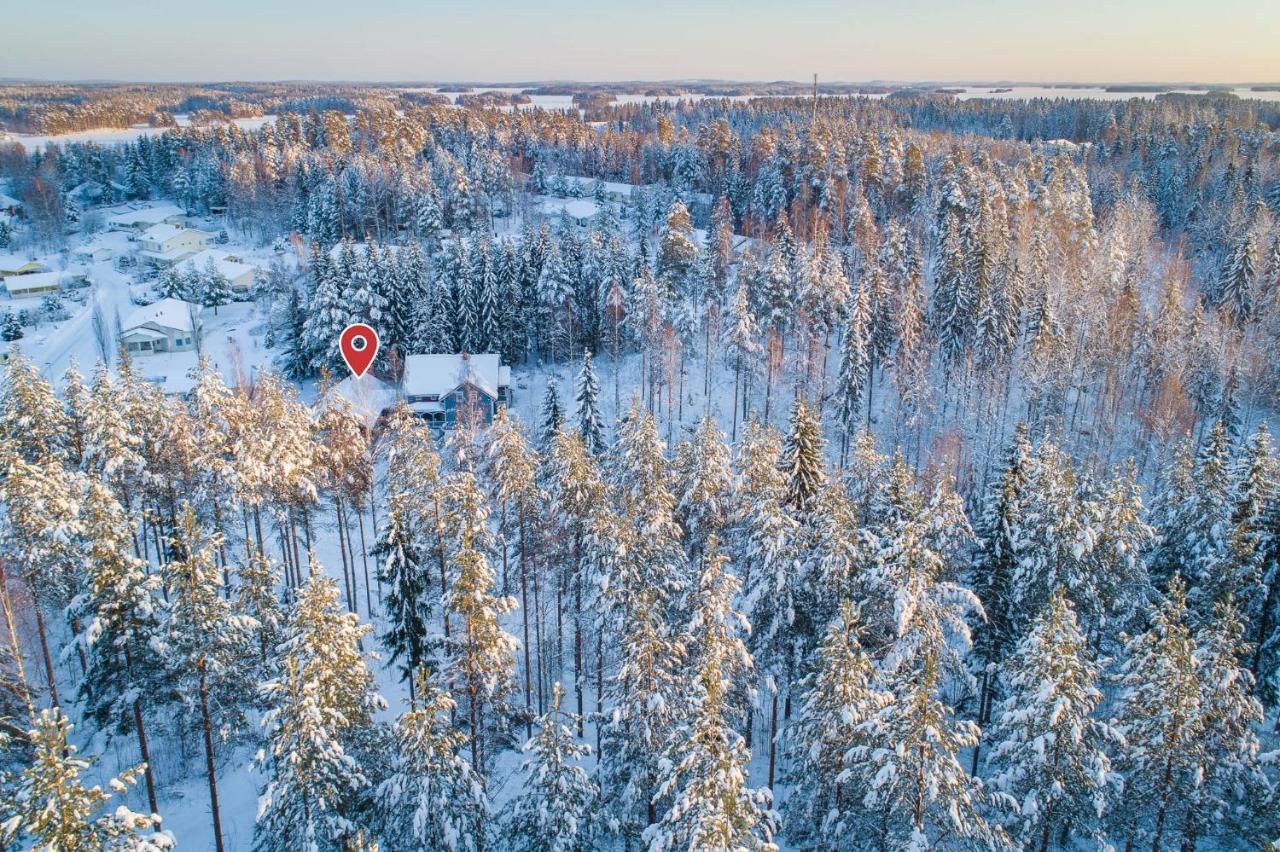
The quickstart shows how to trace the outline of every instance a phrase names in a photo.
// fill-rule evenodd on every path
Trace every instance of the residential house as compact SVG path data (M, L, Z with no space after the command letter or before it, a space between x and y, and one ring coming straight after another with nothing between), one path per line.
M210 264L229 281L232 291L240 295L250 293L256 280L257 268L226 252L215 249L205 249L178 263L177 268L184 272L194 271L205 274Z
M15 276L47 271L47 267L41 263L22 254L0 252L0 276Z
M189 258L206 248L215 235L202 231L161 223L151 227L138 236L139 256L152 265L158 267L167 267Z
M8 195L0 193L0 214L6 214L10 216L17 216L21 213L22 204L19 200Z
M107 217L105 221L108 228L114 230L128 230L140 232L159 224L182 226L186 221L186 213L180 208L171 203L128 210Z
M16 299L41 297L47 294L60 292L66 276L59 272L36 272L31 274L8 275L3 278L4 287L10 298Z
M450 429L456 424L460 411L467 408L474 410L485 424L490 423L498 407L507 405L511 400L511 380L510 367L501 364L497 353L474 354L413 354L405 359L403 382L403 395L409 407L431 423Z
M195 349L200 330L199 313L201 309L198 305L175 298L167 298L135 310L122 325L121 341L128 353L140 355L156 353L189 351Z
M73 254L78 260L89 263L109 261L113 256L112 250L106 246L89 244L81 247L75 250Z

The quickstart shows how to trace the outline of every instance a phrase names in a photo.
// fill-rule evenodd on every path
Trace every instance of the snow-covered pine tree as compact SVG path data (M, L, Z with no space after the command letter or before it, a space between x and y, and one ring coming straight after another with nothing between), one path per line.
M841 357L835 391L839 394L839 417L842 428L841 453L842 461L846 452L850 434L862 413L864 397L866 393L870 363L870 333L869 329L870 307L865 286L859 286L851 302L841 350Z
M354 320L350 304L346 300L338 273L328 256L317 248L313 251L312 274L314 282L307 301L307 316L303 326L304 341L303 348L310 353L311 370L317 371L321 369L336 370L342 364L339 343L341 332Z
M1116 756L1115 765L1125 778L1124 794L1113 811L1112 834L1131 844L1142 844L1158 850L1186 819L1208 757L1202 749L1203 723L1201 703L1204 686L1200 678L1195 638L1187 624L1185 588L1180 576L1174 575L1163 603L1152 614L1147 632L1128 640L1118 674L1119 689L1115 724L1126 743Z
M1015 611L1011 608L1012 584L1019 557L1017 535L1026 498L1027 468L1031 451L1025 423L1019 421L1006 456L1004 466L989 488L977 533L982 548L974 560L972 588L982 604L986 618L977 625L975 636L975 651L983 664L977 721L984 725L989 718L992 690L1000 663L1017 639Z
M451 692L465 700L464 707L468 722L472 769L479 773L489 757L496 753L493 740L501 741L509 718L507 699L514 690L515 654L519 647L518 641L504 630L500 619L518 606L513 598L496 594L496 582L488 560L487 506L473 475L468 470L455 474L449 487L452 494L449 526L454 530L452 551L450 556L452 581L445 596L445 607L457 619L458 629L447 642L442 675ZM494 716L492 724L486 716L486 711Z
M793 405L790 421L790 430L785 441L781 462L788 481L785 504L801 518L813 508L817 495L825 480L825 467L821 426L813 410L802 398L798 398Z
M457 705L448 693L440 689L424 669L416 673L418 706L399 717L393 731L394 750L389 775L376 787L374 809L379 836L388 848L438 849L447 852L478 852L484 848L483 840L490 811L484 778L473 771L469 762L460 754L467 738L451 724Z
M584 733L582 721L585 713L586 633L587 625L584 618L584 605L587 601L590 566L587 550L587 537L604 509L605 490L596 458L588 453L578 432L561 430L556 435L548 452L545 468L552 523L550 550L564 585L571 592L573 613L573 658L574 686L580 737Z
M223 741L234 737L247 726L247 714L254 690L253 641L258 625L247 616L239 614L222 593L222 576L215 559L220 540L206 537L199 527L194 510L186 505L179 516L173 548L180 558L165 564L162 571L168 598L162 638L168 686L181 696L189 713L198 718L202 733L215 847L220 852L224 849L216 773L215 732Z
M581 758L590 754L590 746L575 741L573 731L578 722L573 715L560 710L565 691L557 682L553 687L550 710L538 719L538 732L523 748L529 756L524 764L525 781L521 791L508 805L502 817L504 847L516 852L584 852L597 848L598 814L595 810L600 791L580 764Z
M171 833L159 831L160 816L135 813L122 804L110 813L98 816L104 804L136 782L140 768L123 771L107 782L110 794L97 784L89 788L81 778L91 766L91 761L77 756L77 747L68 740L72 726L57 708L41 710L28 736L34 750L31 762L18 776L14 789L6 791L14 815L0 826L0 841L7 847L12 843L19 843L35 852L94 852L108 849L123 852L161 852L178 848Z
M729 522L732 509L733 473L724 437L711 414L707 413L701 418L691 439L680 443L677 449L674 471L677 481L677 517L684 532L685 543L691 559L698 558L710 536L722 534Z
M144 763L150 762L144 710L168 693L160 686L164 668L157 650L163 615L160 578L147 572L145 563L134 555L128 516L104 484L96 482L88 486L81 509L86 582L84 591L69 605L69 616L85 628L78 641L84 642L86 672L78 687L87 714L100 728L135 734ZM152 811L157 808L150 768L143 766Z
M337 583L316 571L298 591L284 639L280 646L280 675L263 686L264 699L270 708L264 716L265 742L256 762L269 779L259 799L254 845L256 852L284 852L297 849L342 850L362 831L360 800L369 782L364 756L372 736L373 714L386 706L378 693L359 641L372 630L340 606Z
M510 417L505 409L500 409L493 422L489 453L490 471L494 495L500 506L499 534L502 542L503 589L509 589L508 558L514 548L519 564L523 640L525 709L527 732L531 737L533 681L537 672L539 703L542 707L542 672L546 669L541 631L535 636L536 642L530 642L530 621L539 626L541 609L539 573L543 561L536 558L539 554L540 528L539 521L547 495L538 485L539 457L527 444L519 422ZM534 590L533 607L530 606L530 584ZM536 643L537 665L532 662ZM556 588L565 588L559 582Z
M660 821L644 830L644 838L652 852L689 849L776 851L772 838L778 818L771 809L772 793L766 788L751 788L748 783L749 748L730 722L734 712L729 701L733 681L750 670L752 660L740 636L749 627L745 618L734 609L733 602L740 588L738 580L726 570L728 559L720 553L715 536L708 543L702 562L694 613L688 629L693 646L695 680L689 718L679 726L666 751L671 771L659 789L658 797L670 797L670 806Z
M1196 659L1201 690L1199 712L1202 721L1196 746L1202 755L1195 786L1187 792L1186 817L1179 828L1184 849L1208 842L1230 843L1242 841L1260 847L1271 829L1264 814L1268 808L1267 797L1276 795L1272 782L1264 775L1262 766L1272 758L1263 758L1257 730L1264 720L1263 707L1254 694L1254 680L1244 663L1251 649L1244 637L1245 626L1230 598L1216 604L1210 618L1196 633Z
M853 748L869 743L863 725L886 706L892 696L877 687L875 667L860 642L860 618L854 605L847 599L841 603L836 619L831 622L813 657L812 670L800 684L799 714L788 731L794 760L784 779L795 785L784 806L787 836L796 844L821 846L826 839L852 835L855 825L844 825L847 816L860 810L859 787L851 788L841 780L846 770L846 757Z
M575 399L577 406L577 428L582 437L587 450L593 455L600 455L606 447L603 424L599 411L599 385L593 366L590 351L584 348L581 368L577 380Z
M1009 693L995 711L996 723L987 736L991 744L987 759L990 787L1008 803L1008 817L1001 822L1023 846L1044 852L1070 836L1087 837L1099 845L1107 842L1103 817L1112 799L1122 790L1121 778L1112 771L1108 751L1124 742L1110 726L1091 717L1103 698L1099 687L1100 667L1092 658L1067 596L1060 589L1036 618L1010 660L1003 678Z
M229 279L216 267L211 257L200 277L201 286L198 296L199 303L205 307L212 307L216 317L218 308L229 303L232 299L233 293Z

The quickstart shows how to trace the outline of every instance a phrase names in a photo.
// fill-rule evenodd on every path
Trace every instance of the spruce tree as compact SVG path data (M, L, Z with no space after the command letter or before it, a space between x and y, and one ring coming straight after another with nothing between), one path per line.
M1105 843L1104 824L1100 820L1123 785L1111 768L1108 751L1123 741L1109 725L1091 718L1103 697L1098 685L1101 667L1092 659L1068 598L1060 589L1037 617L1011 659L1004 678L1009 693L996 710L996 723L987 736L991 744L987 760L991 787L1008 801L1010 814L1005 824L1011 835L1026 847L1045 852L1065 835L1087 836L1097 843Z
M182 696L191 713L198 718L202 734L215 846L219 852L224 848L217 783L214 732L223 738L232 738L247 725L246 712L253 693L253 638L258 625L246 616L238 614L221 591L222 574L217 568L215 552L221 542L203 537L193 510L187 505L179 518L174 548L181 557L164 565L163 572L169 603L163 628L168 684Z
M404 494L394 494L391 499L388 517L382 536L372 553L379 560L378 581L388 586L383 605L387 628L380 638L389 655L388 663L400 663L401 680L409 682L411 701L419 672L427 661L431 651L429 628L435 596L429 572L415 543L413 527L407 502L410 498Z
M575 399L577 406L577 428L582 437L587 450L593 455L600 455L606 447L603 426L598 408L599 385L595 375L590 352L584 348L581 370L578 375Z
M785 442L781 463L788 480L785 504L802 517L813 508L818 493L825 479L822 436L819 422L813 411L803 399L797 399L792 407L790 431Z
M848 598L842 602L836 619L831 622L813 657L812 670L800 684L799 714L789 731L794 761L785 778L795 785L784 806L788 837L800 844L820 846L826 838L848 836L856 830L856 824L845 825L860 809L859 787L845 782L854 773L849 770L847 757L853 749L870 744L864 725L892 699L878 687L874 664L860 642L860 616Z
M416 672L418 707L400 716L393 730L394 755L388 776L377 786L374 796L377 829L387 848L439 849L448 852L478 852L484 848L483 840L490 811L484 778L473 771L470 764L460 753L467 740L451 723L457 706L448 692L442 691L424 669Z
M776 822L770 790L749 787L747 767L751 751L731 723L730 689L736 677L748 672L752 661L740 637L748 623L732 606L740 587L736 578L726 571L727 558L719 553L715 537L709 541L699 579L697 605L688 629L694 645L694 696L688 720L678 729L667 750L671 771L657 795L670 798L670 805L662 819L643 833L650 850L709 849L777 850L772 840Z
M561 852L585 852L596 848L596 806L599 790L579 763L582 757L590 754L590 746L575 742L573 730L577 723L573 715L560 710L565 691L557 682L553 688L550 710L538 719L538 733L524 747L528 755L523 768L526 779L520 794L509 803L503 818L503 837L505 846L515 852L541 852L546 849Z

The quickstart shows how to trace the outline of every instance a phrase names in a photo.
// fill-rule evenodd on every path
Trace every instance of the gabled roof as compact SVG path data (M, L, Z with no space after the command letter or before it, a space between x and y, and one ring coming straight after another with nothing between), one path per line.
M22 275L4 276L3 282L6 289L11 292L60 286L64 277L61 272L38 272Z
M0 193L0 209L6 209L12 207L21 207L21 202L17 199L2 193Z
M130 210L110 216L106 220L108 225L115 225L134 226L148 224L158 224L169 218L177 216L186 216L185 211L175 205L169 204L164 204L135 210Z
M253 272L256 268L250 264L229 260L229 256L226 252L215 249L205 249L179 263L178 267L183 270L193 269L203 273L211 260L215 269L228 279L233 281L247 272Z
M140 235L140 239L161 243L190 229L188 229L165 223L161 223L152 226Z
M485 353L466 356L458 354L442 354L410 355L405 359L404 380L404 391L407 396L426 396L447 394L465 382L469 382L491 397L497 397L499 387L509 384L509 369L504 371L497 353Z
M193 316L198 316L199 306L176 298L166 298L136 310L123 322L122 334L145 325L155 325L186 332L194 331Z

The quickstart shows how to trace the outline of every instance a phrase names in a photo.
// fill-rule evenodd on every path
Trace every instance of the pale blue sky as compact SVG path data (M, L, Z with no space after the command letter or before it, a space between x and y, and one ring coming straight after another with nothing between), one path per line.
M946 80L1280 82L1280 2L1276 0L969 0L869 0L766 2L755 0L633 0L627 3L570 0L459 2L420 0L3 0L0 76L63 79L191 80L272 79L445 80L804 79L816 71L823 80Z

